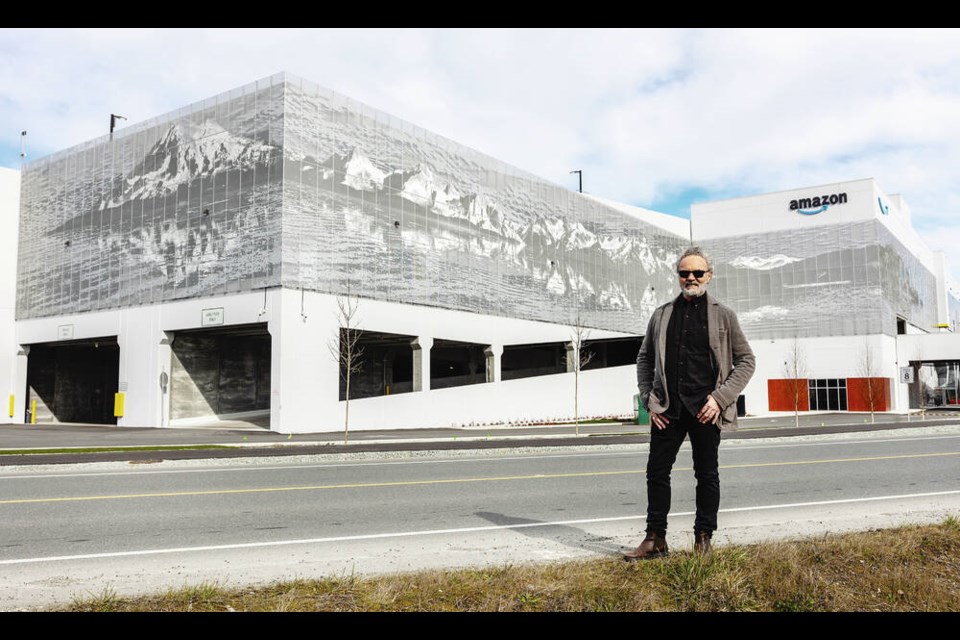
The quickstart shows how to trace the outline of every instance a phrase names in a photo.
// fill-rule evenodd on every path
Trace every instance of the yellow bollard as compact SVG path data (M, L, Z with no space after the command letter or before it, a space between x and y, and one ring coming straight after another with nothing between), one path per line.
M124 397L125 393L120 392L115 393L114 416L117 417L123 417L124 413Z
M14 414L15 400L15 396L14 394L10 394L9 399L9 417L13 418Z
M31 403L31 417L30 424L35 425L36 423L36 400L34 399Z

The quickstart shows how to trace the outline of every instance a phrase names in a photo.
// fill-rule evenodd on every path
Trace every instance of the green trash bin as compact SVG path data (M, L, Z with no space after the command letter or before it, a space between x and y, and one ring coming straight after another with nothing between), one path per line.
M650 425L650 417L648 411L643 406L639 394L635 394L634 399L635 421L637 425Z

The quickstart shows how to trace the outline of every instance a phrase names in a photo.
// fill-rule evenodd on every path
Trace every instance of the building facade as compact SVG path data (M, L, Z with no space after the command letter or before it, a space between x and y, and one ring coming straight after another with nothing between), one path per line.
M686 242L686 221L577 194L415 126L287 74L278 75L30 163L23 170L17 289L17 341L30 350L23 412L42 420L90 421L148 425L268 413L271 428L284 431L330 430L341 412L337 368L327 344L338 335L337 298L356 298L369 361L357 378L369 396L353 408L356 427L380 427L385 415L397 426L420 426L508 419L545 419L572 414L556 400L569 386L566 348L573 325L590 330L593 341L606 340L602 364L621 363L653 309L672 295L673 264ZM602 393L586 404L591 413L629 413L633 385L625 382L616 401ZM530 402L529 384L553 386L542 403ZM460 395L473 394L481 410L464 414ZM532 382L512 375L539 371L561 376ZM404 400L398 392L433 392L430 399ZM504 381L501 360L506 349L510 376ZM410 404L410 417L398 421L403 403ZM611 372L595 371L587 377L600 379Z
M908 348L918 351L916 335L956 330L960 305L949 289L945 259L929 251L912 230L907 203L867 180L696 205L690 221L570 191L431 132L288 74L279 74L24 165L19 190L15 320L7 317L10 421L91 422L136 426L207 424L242 418L285 433L343 429L348 402L343 346L353 342L349 412L351 429L561 421L584 416L629 416L634 409L636 351L652 310L677 295L675 262L693 237L716 261L712 293L736 310L758 356L758 372L742 399L746 414L785 410L785 389L803 379L807 410L856 410L865 380L881 410L901 410L924 401L926 387L895 385ZM917 376L945 388L942 363L913 358ZM803 375L787 375L785 353L800 343L810 364ZM14 315L11 286L0 311Z
M944 255L930 251L912 227L910 209L902 196L885 194L872 178L694 205L691 218L694 239L708 249L716 262L715 294L738 312L740 321L758 356L758 373L745 391L749 412L808 410L855 411L905 411L925 405L953 404L926 398L917 374L913 383L901 382L902 367L928 373L960 355L954 346L959 335L943 339L924 356L922 345L931 343L931 337L957 328L957 297L949 291L949 273Z

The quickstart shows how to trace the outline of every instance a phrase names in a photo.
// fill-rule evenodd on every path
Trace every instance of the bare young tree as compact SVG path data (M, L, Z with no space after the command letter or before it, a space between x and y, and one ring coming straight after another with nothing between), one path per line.
M871 423L875 423L875 410L882 398L882 386L876 379L880 372L878 361L868 341L864 339L860 351L858 359L858 372L866 380L862 392L862 399L869 407L871 415Z
M574 324L571 329L571 339L567 354L567 370L574 372L574 402L575 434L579 437L579 379L580 371L593 359L593 353L586 348L586 342L589 338L590 330L584 327L581 321L581 317L578 308Z
M783 373L788 382L788 388L795 413L795 426L799 428L799 411L803 389L807 386L808 367L805 350L796 336L788 348L787 358L784 362Z
M337 334L328 341L328 348L332 357L338 364L340 378L345 382L344 444L348 443L349 425L349 409L352 375L359 372L362 368L363 348L359 346L359 341L363 332L358 327L359 298L350 295L349 290L346 295L338 296L336 300L337 308L335 314L339 330Z

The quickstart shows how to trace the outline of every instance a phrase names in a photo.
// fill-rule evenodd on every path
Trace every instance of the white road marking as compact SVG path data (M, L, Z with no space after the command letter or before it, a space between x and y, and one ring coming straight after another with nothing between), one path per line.
M645 520L645 515L583 519L517 524L384 533L252 543L244 543L117 552L0 560L0 565L16 565L52 562L182 553L287 546L294 545L315 544L450 534L459 534L503 530L586 524L635 520ZM947 491L806 502L720 509L720 513L727 513L857 503L930 497L960 494L960 490ZM671 517L695 515L695 511L672 513Z

